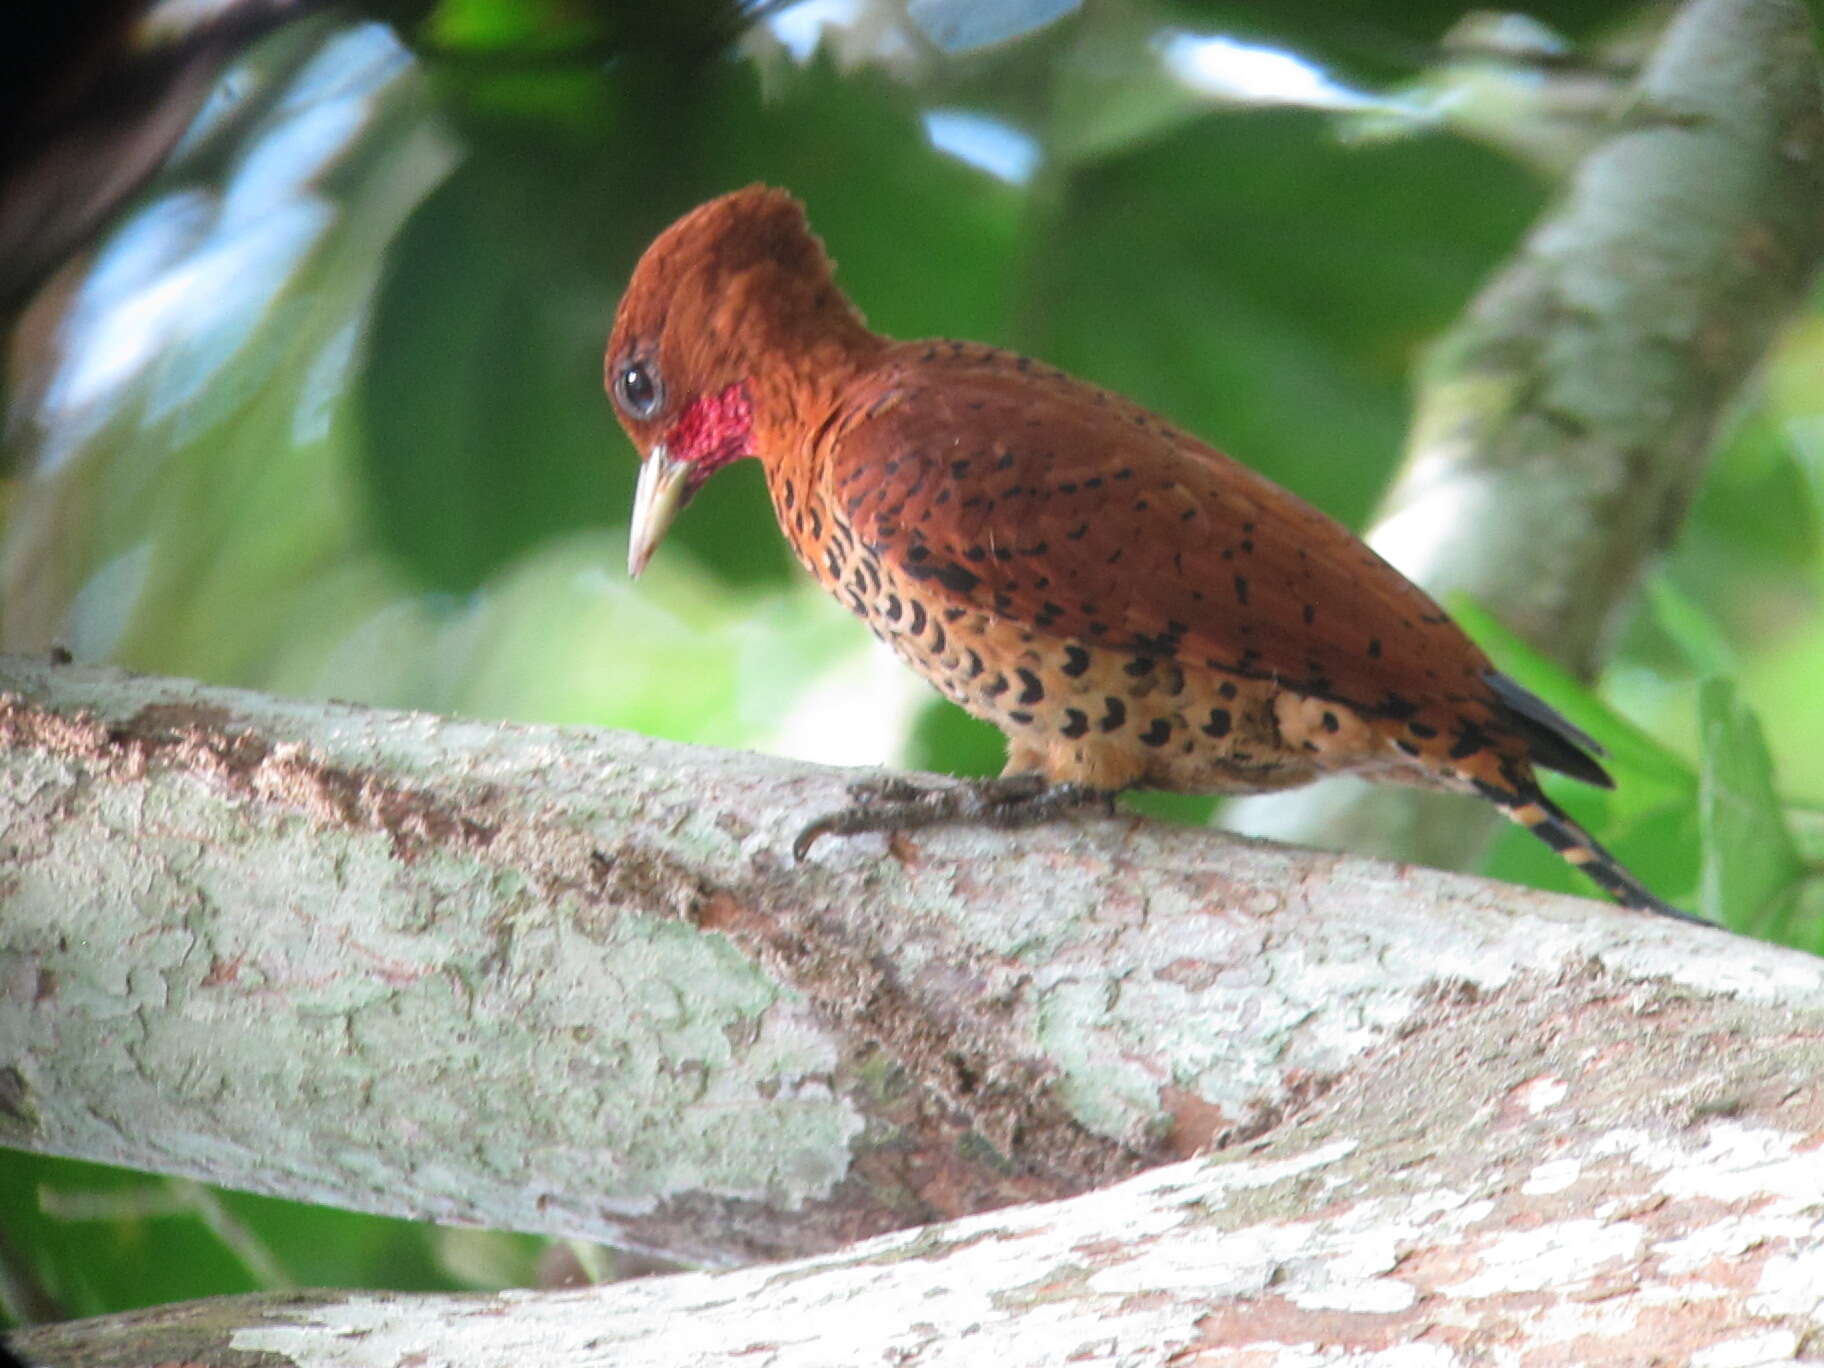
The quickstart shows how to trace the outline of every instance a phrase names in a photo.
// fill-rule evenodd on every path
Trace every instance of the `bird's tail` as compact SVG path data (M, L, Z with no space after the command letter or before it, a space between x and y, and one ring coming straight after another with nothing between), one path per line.
M1561 857L1588 876L1624 906L1706 926L1715 924L1660 899L1570 816L1533 784L1520 791L1480 783L1476 785L1505 815L1556 851Z

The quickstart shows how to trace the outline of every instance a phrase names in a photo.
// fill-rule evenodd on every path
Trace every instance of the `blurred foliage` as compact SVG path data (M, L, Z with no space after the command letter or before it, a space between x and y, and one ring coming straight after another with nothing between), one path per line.
M238 685L488 717L619 726L690 741L983 774L999 767L997 734L921 691L791 566L752 465L713 481L635 591L620 572L634 463L600 392L600 348L625 274L655 231L708 195L761 179L799 193L870 321L889 333L970 336L1022 348L1136 396L1344 518L1360 522L1397 459L1413 360L1511 248L1585 132L1575 111L1621 78L1652 5L1556 0L1531 12L1573 40L1603 44L1587 68L1440 62L1438 41L1464 14L1454 2L1248 5L1002 0L989 21L1019 38L977 47L961 0L645 6L563 0L377 2L288 24L240 54L163 170L16 320L9 362L0 643ZM1497 657L1610 747L1619 788L1552 792L1659 890L1702 898L1733 924L1819 948L1816 885L1799 877L1824 851L1824 771L1824 536L1823 311L1797 323L1728 441L1675 551L1650 585L1596 694L1481 623ZM274 1284L475 1287L533 1279L540 1241L447 1233L10 1153L0 1160L0 1261L73 1315ZM1226 39L1315 61L1302 96L1192 88L1161 59L1172 33ZM1503 876L1587 892L1551 853L1514 831L1487 866ZM1146 797L1141 806L1201 821L1210 801Z

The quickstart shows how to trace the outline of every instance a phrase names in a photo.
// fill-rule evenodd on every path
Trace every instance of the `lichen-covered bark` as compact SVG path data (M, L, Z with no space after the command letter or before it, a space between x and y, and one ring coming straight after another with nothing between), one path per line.
M666 1368L845 1368L849 1365L1295 1365L1742 1364L1813 1360L1824 1347L1824 1012L1815 990L1778 1006L1682 987L1600 958L1555 977L1523 970L1492 990L1443 981L1376 1055L1267 1137L1071 1199L981 1215L781 1266L653 1278L586 1291L441 1298L358 1293L232 1299L30 1331L19 1346L47 1365L148 1362L518 1368L526 1363Z
M501 726L309 703L11 658L0 673L0 836L9 854L0 893L0 1142L360 1209L587 1236L687 1258L732 1261L812 1251L891 1229L1087 1190L1158 1162L1265 1134L1436 1010L1439 993L1488 993L1599 961L1624 978L1767 1003L1807 1000L1824 988L1824 962L1597 904L1118 818L1010 834L963 830L827 841L803 867L789 860L790 834L844 795L836 773L605 732Z
M1465 592L1550 656L1586 676L1601 662L1614 616L1632 600L1645 564L1672 542L1734 395L1806 291L1824 248L1824 120L1810 16L1796 0L1695 0L1679 10L1605 134L1578 166L1562 196L1437 347L1421 378L1405 461L1368 537L1378 551L1439 598ZM1247 832L1456 864L1473 857L1494 821L1492 814L1447 810L1433 794L1373 792L1345 784L1232 804L1231 821Z

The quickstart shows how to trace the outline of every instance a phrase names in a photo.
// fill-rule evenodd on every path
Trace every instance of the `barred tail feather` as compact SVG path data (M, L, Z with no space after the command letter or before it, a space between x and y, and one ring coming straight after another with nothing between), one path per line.
M1623 906L1710 927L1715 924L1660 899L1561 808L1536 787L1518 793L1490 785L1477 784L1485 794L1511 820L1532 833L1596 883Z

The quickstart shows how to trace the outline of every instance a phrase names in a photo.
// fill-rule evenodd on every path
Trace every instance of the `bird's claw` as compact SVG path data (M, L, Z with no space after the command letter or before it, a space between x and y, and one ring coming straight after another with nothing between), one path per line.
M826 814L804 826L792 844L794 859L801 862L822 836L910 830L951 822L977 822L998 829L1012 829L1045 821L1094 803L1113 813L1113 793L1076 783L1050 784L1039 774L1022 774L993 779L958 783L938 788L924 788L892 775L850 785L855 804Z

